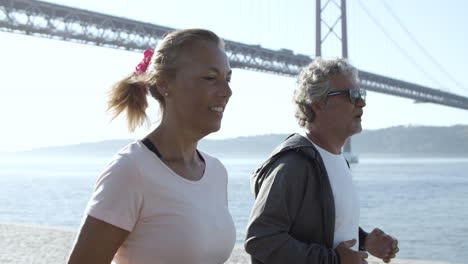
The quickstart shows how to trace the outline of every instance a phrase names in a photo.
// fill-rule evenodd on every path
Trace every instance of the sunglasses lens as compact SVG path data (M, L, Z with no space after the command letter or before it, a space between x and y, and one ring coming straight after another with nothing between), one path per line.
M361 89L352 89L354 90L350 90L350 98L353 104L357 104L356 103L358 99L362 99L365 103L366 97L366 91Z
M366 91L364 90L359 90L360 97L365 103L366 99Z

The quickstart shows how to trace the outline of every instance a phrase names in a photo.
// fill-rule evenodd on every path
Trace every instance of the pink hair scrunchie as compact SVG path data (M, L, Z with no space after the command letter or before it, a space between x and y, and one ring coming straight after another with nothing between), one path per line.
M145 50L144 53L144 57L140 63L136 66L135 70L135 74L141 74L145 73L149 65L154 52L153 50Z

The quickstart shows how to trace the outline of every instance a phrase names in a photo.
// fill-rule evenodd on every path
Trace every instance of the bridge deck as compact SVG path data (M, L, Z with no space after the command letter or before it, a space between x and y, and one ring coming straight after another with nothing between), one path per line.
M10 32L54 39L58 39L80 43L141 52L146 49L155 47L158 41L168 32L175 29L124 18L33 0L0 0L0 30ZM232 67L288 76L296 76L304 66L311 62L312 58L308 56L294 53L288 49L275 50L267 49L257 45L249 45L237 42L226 40L226 50ZM468 110L468 98L439 90L371 73L360 70L360 83L363 88L371 91L413 99L422 102L429 102Z

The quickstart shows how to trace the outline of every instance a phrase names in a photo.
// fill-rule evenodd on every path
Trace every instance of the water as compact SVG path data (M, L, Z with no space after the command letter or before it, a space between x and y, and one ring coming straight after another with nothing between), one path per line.
M400 242L400 252L398 257L439 261L464 262L468 257L468 164L468 158L408 158L404 159L392 158L362 158L359 164L352 165L353 174L359 193L361 205L361 226L369 231L374 227L378 227L398 238ZM96 177L107 163L109 157L82 158L74 157L51 158L47 157L9 157L1 156L0 161L0 222L12 222L77 228L83 216L83 211L92 191ZM245 236L245 230L253 200L249 184L249 175L262 161L262 159L222 159L229 172L229 204L237 229L237 238L240 243Z

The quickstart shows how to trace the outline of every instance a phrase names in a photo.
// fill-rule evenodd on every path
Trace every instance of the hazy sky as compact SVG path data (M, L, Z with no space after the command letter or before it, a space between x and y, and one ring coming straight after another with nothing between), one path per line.
M106 93L111 84L130 73L142 58L143 54L0 32L0 55L1 91L0 118L2 126L0 132L0 151L12 151L39 147L71 144L121 138L140 138L150 131L143 127L133 134L128 133L125 120L121 118L111 123L105 111ZM349 57L352 63L360 69L468 96L467 51L468 1L404 0L348 0L348 19ZM51 2L139 20L174 28L189 28L198 27L211 29L223 38L275 49L286 48L298 53L314 56L315 48L315 0L240 0L236 1L210 0L193 1L189 0L112 0L56 0ZM298 128L294 119L291 98L296 79L267 74L234 69L232 81L233 94L225 113L221 130L208 138L223 138L259 134L296 132ZM366 130L401 125L428 125L443 126L457 124L468 124L468 111L430 104L415 104L410 100L369 92L367 106L364 110L363 126ZM155 125L157 121L157 104L152 100L149 111ZM412 41L391 14L392 11L419 44ZM324 50L326 56L339 56L340 52L331 45ZM382 32L365 10L386 30ZM418 46L422 46L433 58L428 58ZM436 60L443 68L434 64Z

